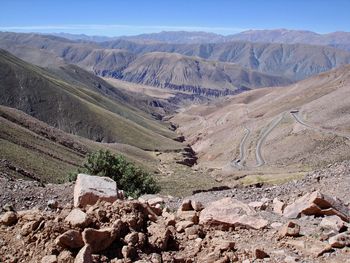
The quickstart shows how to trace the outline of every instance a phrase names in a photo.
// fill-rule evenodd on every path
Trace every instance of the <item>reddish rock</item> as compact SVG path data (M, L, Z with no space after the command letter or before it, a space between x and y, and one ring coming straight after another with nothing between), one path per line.
M264 250L256 248L254 253L256 258L259 259L269 258L270 257Z
M6 226L10 226L16 224L18 220L18 218L17 213L12 211L8 211L10 212L6 212L1 218L0 223Z
M195 211L199 212L203 210L204 209L204 205L199 201L192 200L191 203L192 206Z
M200 213L200 223L208 225L221 225L231 227L243 227L255 229L260 229L266 227L268 223L268 221L258 216L256 212L251 208L247 205L237 200L229 198L225 198L211 203Z
M181 221L177 223L176 226L176 231L180 233L184 231L187 228L193 226L194 223L191 221Z
M75 227L81 227L83 228L87 226L91 223L91 220L86 213L77 208L71 211L65 219L65 221Z
M192 203L191 205L191 200L187 199L183 200L180 207L180 211L188 211L193 210Z
M137 232L131 232L133 233L128 233L130 234L126 235L124 239L127 244L132 245L136 245L139 241L139 236Z
M339 234L335 236L334 236L329 239L329 244L334 248L342 248L346 246L350 246L350 232L344 232Z
M147 229L150 236L149 237L149 243L152 247L161 251L167 250L169 241L173 238L173 234L170 227L159 226L159 225L152 223Z
M178 211L177 213L177 217L179 220L186 221L190 221L194 223L194 224L198 224L199 222L199 217L197 212L195 211Z
M74 263L93 263L92 251L89 245L85 245L79 252L76 257Z
M87 228L83 231L82 235L84 243L90 246L91 248L92 253L96 253L106 249L107 248L111 245L116 238L116 233L113 228L95 229L91 228Z
M70 248L74 249L76 248L80 248L84 246L84 242L82 238L82 236L80 232L76 230L69 230L57 237L56 241L55 241L57 245L58 245L65 248Z
M295 202L287 206L284 210L283 215L288 218L296 218L302 215L313 215L317 216L332 215L336 215L348 222L349 220L349 209L343 204L339 200L332 198L317 191L309 193L296 200Z
M345 223L340 217L333 215L335 216L327 216L323 218L320 224L320 228L321 227L325 229L328 229L333 230L337 232L341 231L342 229L346 228Z
M295 223L290 221L291 222L286 223L279 231L279 235L282 237L289 236L295 237L299 236L300 231L300 227L299 225Z
M99 200L110 202L114 202L118 199L117 186L115 181L110 178L106 177L94 176L83 174L79 174L76 181L74 189L74 207L84 207L87 205L93 205Z
M273 201L273 210L276 214L281 215L283 215L283 211L285 207L285 204L277 198L274 198Z

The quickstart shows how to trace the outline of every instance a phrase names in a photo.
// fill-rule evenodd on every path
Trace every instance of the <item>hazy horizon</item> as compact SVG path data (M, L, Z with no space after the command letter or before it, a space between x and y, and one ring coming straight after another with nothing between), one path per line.
M91 36L121 36L136 35L144 33L156 33L162 31L199 31L215 33L223 35L229 35L252 29L253 30L276 29L285 28L291 30L306 30L322 34L339 31L347 31L350 27L350 23L347 12L350 8L350 2L343 0L332 1L328 0L320 1L313 0L307 1L281 1L273 0L266 2L255 0L243 2L222 0L205 2L197 0L187 1L181 0L169 3L157 0L152 2L136 0L126 2L106 0L102 5L96 1L47 1L39 0L34 2L19 0L3 0L2 5L2 15L0 19L0 31L44 33L56 33L83 34Z

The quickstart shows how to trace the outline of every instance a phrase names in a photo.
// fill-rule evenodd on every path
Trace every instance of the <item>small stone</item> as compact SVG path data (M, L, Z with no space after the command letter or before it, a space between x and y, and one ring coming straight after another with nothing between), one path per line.
M275 229L279 229L282 225L283 227L283 224L279 222L273 222L272 224L271 222L271 227Z
M196 211L178 211L177 213L177 217L181 220L194 222L192 223L197 224L199 223L199 219L198 214Z
M135 250L132 246L123 246L121 252L124 258L124 259L128 259L128 258L132 259L135 258L136 251Z
M251 202L247 205L257 210L265 210L267 207L266 203L258 201L253 201L255 202Z
M58 207L58 201L53 199L49 200L48 199L47 206L51 209L57 209Z
M191 221L181 221L177 223L176 226L176 231L180 233L184 231L186 228L191 227L194 223Z
M17 213L12 211L10 211L3 214L3 216L1 218L0 223L6 226L11 226L17 223L18 219Z
M350 232L344 232L339 234L335 236L334 236L329 239L329 244L334 248L342 248L346 246L350 246Z
M150 259L152 263L160 263L162 262L162 258L161 255L160 255L156 253L152 253L151 258L152 259Z
M139 241L139 236L137 232L131 232L133 233L128 233L130 234L126 235L124 239L127 244L132 245L136 245Z
M67 250L64 250L58 255L57 260L58 258L58 263L72 263L74 262L74 258L71 252Z
M283 211L285 207L285 204L277 198L274 198L273 201L273 210L276 214L281 215L283 215Z
M295 237L299 236L300 230L300 226L297 224L291 221L290 221L287 223L280 229L279 234L281 237L290 236Z
M320 224L320 228L321 227L325 229L328 229L333 230L338 232L345 228L345 222L339 217L335 215L334 216L330 216L326 217L323 218Z
M180 211L189 211L193 210L192 203L191 205L191 200L187 199L185 200L183 200L181 205L180 207Z
M76 257L74 261L74 263L93 263L93 260L92 253L91 249L89 245L85 245L79 252Z
M57 256L55 255L47 255L49 256L44 256L41 261L43 263L57 263Z
M204 205L199 201L196 201L192 200L191 203L192 206L195 211L199 212L203 210L204 209Z
M83 228L87 226L91 223L91 220L87 214L79 209L76 208L71 211L65 219L65 221L69 223L73 226L75 227L79 227Z
M8 203L7 203L2 207L3 211L7 212L12 211L14 211L14 208L12 204Z
M266 253L266 252L262 250L257 248L256 250L255 248L255 257L258 259L262 259L271 257Z

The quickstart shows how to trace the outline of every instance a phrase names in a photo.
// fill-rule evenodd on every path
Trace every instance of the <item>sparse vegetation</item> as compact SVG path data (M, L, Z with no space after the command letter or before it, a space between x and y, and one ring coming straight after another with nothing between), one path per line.
M127 196L136 197L146 193L151 194L159 192L160 188L152 175L143 169L126 160L123 155L115 155L107 150L100 150L88 155L82 169L78 170L81 172L93 175L110 177L117 182L118 188L124 190ZM74 180L74 174L71 174L69 179Z

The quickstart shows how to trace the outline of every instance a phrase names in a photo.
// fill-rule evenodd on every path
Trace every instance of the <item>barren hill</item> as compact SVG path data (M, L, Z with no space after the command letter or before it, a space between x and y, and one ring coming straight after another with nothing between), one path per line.
M240 175L255 174L252 178L256 178L259 172L271 174L267 177L258 176L262 180L274 180L274 173L280 173L279 179L297 176L299 172L307 171L316 167L321 167L334 162L349 158L350 148L350 117L349 100L350 84L349 65L339 69L324 73L284 88L266 88L247 92L208 106L199 105L191 107L185 111L175 116L174 121L180 124L179 132L183 133L198 154L200 165L217 169L229 174Z
M223 69L223 64L218 64L216 73L211 63L201 68L201 76L213 76L215 86L219 89L218 85L228 87L247 87L252 88L270 85L280 85L286 82L281 79L287 79L295 81L350 63L350 52L330 47L298 44L254 43L241 41L222 43L192 44L146 43L138 41L130 41L123 39L101 43L85 42L77 42L58 37L30 34L8 33L0 33L0 47L5 49L31 63L47 67L55 67L63 63L74 64L99 75L123 79L125 74L130 79L140 83L140 79L131 77L130 73L140 61L151 63L152 57L145 54L152 52L164 52L163 62L171 63L175 57L164 53L176 53L196 58L186 58L187 63L176 63L178 71L186 72L190 62L199 58L207 60L234 63L244 68L245 74L238 74L237 71L232 72L232 66L227 66ZM186 78L180 77L173 83L178 86L180 81L183 86L203 85L198 88L208 88L206 77L198 82L198 73ZM146 74L142 83L155 83L151 75ZM157 64L157 60L161 59L159 53L152 63ZM257 77L257 72L269 75ZM172 65L165 65L169 69L173 69ZM215 78L219 74L220 82ZM172 79L170 75L163 77ZM235 77L226 77L231 74ZM165 80L157 80L161 83ZM190 69L195 71L196 67Z
M205 60L193 57L184 56L176 53L152 52L139 57L131 63L122 73L122 79L127 81L144 84L152 86L189 91L198 94L210 95L233 94L241 90L270 86L283 85L290 83L288 79L281 77L265 74L255 71L247 70L236 64L210 61Z
M222 43L200 44L178 44L156 43L141 44L124 40L119 40L102 43L101 46L110 48L126 49L137 54L141 54L158 51L164 52L179 53L188 56L196 56L204 59L218 61L235 63L245 68L258 71L269 74L286 77L292 80L298 80L350 63L350 53L346 51L324 46L316 46L301 44L254 43L241 41Z
M1 71L0 86L1 90L0 104L22 110L32 116L64 131L82 136L96 141L124 143L145 149L177 149L182 146L172 140L175 136L162 124L154 120L146 114L122 101L122 97L117 98L118 91L108 97L102 87L104 81L97 85L85 85L80 82L74 84L59 78L49 72L20 60L7 52L1 50L0 55ZM104 88L110 87L106 82Z

